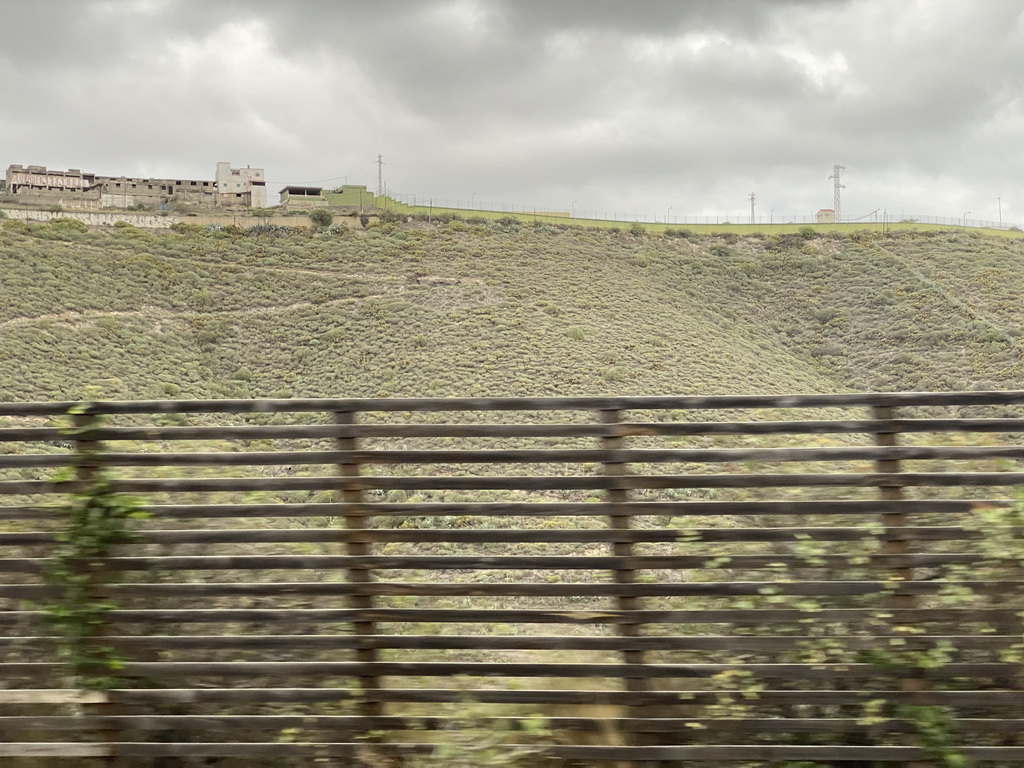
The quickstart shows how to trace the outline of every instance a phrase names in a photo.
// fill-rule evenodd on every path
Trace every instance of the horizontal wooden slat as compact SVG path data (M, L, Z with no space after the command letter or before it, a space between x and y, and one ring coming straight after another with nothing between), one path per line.
M832 434L853 434L951 432L1024 433L1024 419L916 419L872 420L671 422L623 422L615 425L595 424L394 424L324 425L98 427L89 431L90 439L106 441L136 441L302 439L320 440L345 437L360 438L414 438L435 437L458 438L480 437L507 438L571 437L580 438L647 436L677 437L712 435ZM68 443L72 438L66 429L55 427L0 427L0 442L45 442Z
M812 610L786 609L740 609L652 610L619 611L615 610L577 610L451 609L339 609L167 609L111 610L104 615L111 622L150 623L315 622L368 621L402 623L491 623L495 622L557 624L700 624L727 623L769 625L777 622L826 621L857 623L880 618L889 618L904 624L919 622L996 622L1016 627L1021 624L1021 618L1013 608L927 608L884 611L856 608L827 608ZM7 611L0 614L0 626L9 627L45 619L45 613L32 611Z
M453 730L462 723L459 718L430 716L407 717L395 716L368 717L344 715L135 715L128 716L71 717L65 716L0 716L0 733L31 730L66 731L125 729L153 732L170 730L206 733L239 730L262 733L294 727L306 732L320 730L355 733L370 730ZM878 730L878 726L867 725L855 718L810 717L721 719L662 717L653 718L571 717L556 716L544 718L545 729L552 731L569 730L609 734L626 733L680 734L696 728L732 733L771 733L867 734ZM972 733L1017 734L1024 728L1024 719L961 718L957 721L958 727ZM480 717L480 726L504 733L524 730L524 722L519 717ZM885 723L886 733L916 733L917 725L893 718Z
M100 704L109 702L109 698L106 692L101 691L66 689L0 689L0 705L21 704Z
M299 661L213 662L196 661L180 662L123 662L118 665L121 676L173 680L207 677L328 677L385 676L439 677L465 676L618 679L670 678L708 678L724 674L741 674L760 679L813 680L860 680L878 678L912 677L931 680L977 677L1013 677L1020 668L1013 662L950 662L928 669L896 664L883 666L865 663L815 664L796 663L688 664L541 663L485 662L364 662L318 660L306 662ZM50 674L60 671L62 665L46 662L0 662L0 673L7 677Z
M378 582L358 584L344 582L148 583L110 584L97 589L95 594L115 598L174 598L261 596L270 597L347 595L494 596L523 597L700 596L713 597L750 596L772 594L828 597L833 596L859 596L883 593L897 595L933 595L953 588L967 590L980 594L1010 595L1024 591L1024 582L932 581L894 583L882 581L779 581L739 582L643 583L624 584L608 583L532 583L506 582L496 583ZM56 588L43 585L0 584L0 597L37 600L55 597L59 593Z
M874 527L818 527L799 528L706 528L617 530L611 529L575 529L567 530L545 529L340 529L328 528L302 529L212 530L208 529L144 531L138 534L137 542L141 544L268 543L303 542L322 543L356 541L389 542L438 542L461 543L487 542L510 543L526 542L553 543L644 542L653 543L690 542L732 542L743 543L800 541L858 541L866 539L891 540L948 541L980 538L978 532L953 526L891 527L879 530ZM0 533L0 547L53 544L55 534L47 532L21 532L17 533Z
M91 414L244 413L365 411L394 412L597 410L632 410L847 407L854 406L938 406L1007 405L1024 403L1024 391L967 391L963 392L905 392L791 395L736 395L645 397L556 397L534 398L510 397L484 398L396 398L189 400L6 403L0 404L0 415L35 415L52 416L66 414L73 409Z
M0 757L8 758L19 757L44 758L98 758L114 755L113 749L109 744L62 742L0 742Z
M600 502L555 503L547 502L488 502L373 503L363 504L323 502L317 503L146 505L146 511L152 518L191 518L208 519L231 518L287 518L358 515L370 516L520 516L524 517L571 516L605 517L613 510L612 505ZM1011 503L1005 499L963 500L954 499L865 501L840 499L832 501L698 501L626 502L613 506L617 513L639 516L674 516L843 515L911 514L915 513L946 514L968 513L983 507L1005 507ZM61 519L60 509L55 506L0 507L0 519Z
M1010 486L1024 484L1024 472L918 473L783 474L703 474L681 475L577 476L367 476L345 479L345 488L359 490L520 490L538 491L632 489L830 487L903 487ZM163 492L229 492L337 490L343 484L338 477L266 477L146 479L118 479L113 484L116 490L129 494ZM81 482L0 481L0 495L72 493L83 492L86 487Z
M1024 459L1024 446L922 446L878 447L859 447L727 449L647 449L611 451L598 449L426 450L285 451L277 452L239 451L234 452L156 453L106 452L95 459L106 466L212 466L321 465L348 463L385 465L400 464L422 464L581 463L610 461L636 463L714 463L753 462L772 463L795 462L945 460ZM41 468L73 466L76 460L74 454L22 454L18 455L0 455L0 468L35 467Z
M676 706L721 704L722 689L671 690L642 692L594 689L530 689L388 688L360 690L349 688L316 687L312 688L278 688L247 686L238 688L162 688L114 689L108 692L112 701L128 704L161 703L192 704L219 703L239 704L340 702L361 699L384 703L464 703L467 699L484 704L560 704L580 706L629 705L656 706ZM826 705L859 704L881 698L895 704L920 704L957 707L992 707L1005 712L1024 706L1024 690L945 690L921 692L874 689L863 690L765 689L757 692L757 703L768 705Z
M107 636L104 641L115 647L128 650L246 650L307 650L314 649L347 650L358 648L394 649L488 650L569 650L602 651L645 650L654 651L755 651L763 653L786 652L812 647L823 642L820 637L795 635L675 635L638 637L562 635L365 635L343 634L299 635L171 635ZM920 635L830 636L829 641L839 648L852 651L892 648L908 651L948 646L966 651L1003 650L1021 641L1018 635L979 634L975 635ZM51 647L56 637L39 637L0 636L0 648L22 649L27 645Z
M585 746L550 746L543 748L508 744L509 754L534 754L541 752L546 755L565 759L595 761L654 760L742 760L785 760L796 761L819 760L924 760L928 753L913 747L859 746L792 746L788 745L615 747ZM126 758L178 757L193 758L225 756L263 760L304 756L310 759L336 758L353 761L369 750L365 743L294 742L253 743L249 742L221 743L126 742L101 744L14 742L0 745L0 757L98 757L115 755ZM958 752L976 760L1024 760L1024 747L962 747ZM375 746L374 750L391 756L433 752L437 746L431 743L399 743Z
M850 557L843 555L821 555L807 558L787 555L709 555L616 557L612 556L414 556L272 555L125 557L111 557L103 560L104 567L114 571L158 570L330 570L347 568L461 570L471 569L634 570L681 569L776 569L782 567L821 568L851 568ZM901 555L874 555L869 564L879 568L935 567L978 563L982 555L951 553L929 553ZM48 561L42 558L0 558L0 573L46 573Z

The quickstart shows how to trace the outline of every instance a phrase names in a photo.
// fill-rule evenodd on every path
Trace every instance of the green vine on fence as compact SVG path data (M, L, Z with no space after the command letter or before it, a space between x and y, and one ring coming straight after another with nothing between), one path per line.
M55 537L56 546L46 573L46 581L57 594L44 608L47 622L55 633L60 657L69 670L75 686L88 689L106 689L114 686L122 662L115 650L102 641L108 623L107 614L116 607L103 588L113 580L103 561L115 546L133 540L135 536L131 523L149 516L138 500L117 492L110 473L98 467L83 473L66 472L55 478L57 482L79 481L82 485L62 509L62 527ZM99 444L91 441L77 442L81 466L93 466L99 458ZM79 440L98 425L92 419L88 426L65 431Z

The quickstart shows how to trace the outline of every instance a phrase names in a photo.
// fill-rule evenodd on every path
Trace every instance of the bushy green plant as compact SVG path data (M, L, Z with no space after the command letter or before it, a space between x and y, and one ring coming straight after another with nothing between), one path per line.
M398 225L404 223L406 219L405 215L392 210L383 210L378 216L378 221L383 224Z
M67 232L78 232L83 233L88 232L88 227L85 223L75 219L64 217L50 219L49 227Z
M330 226L333 222L333 216L331 212L324 208L317 208L310 213L309 216L310 220L318 227L323 228Z

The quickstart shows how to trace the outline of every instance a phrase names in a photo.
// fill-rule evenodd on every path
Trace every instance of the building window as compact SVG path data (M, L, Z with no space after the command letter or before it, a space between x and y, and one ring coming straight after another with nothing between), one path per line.
M195 181L191 181L193 182L190 182L190 186L196 186L196 182Z

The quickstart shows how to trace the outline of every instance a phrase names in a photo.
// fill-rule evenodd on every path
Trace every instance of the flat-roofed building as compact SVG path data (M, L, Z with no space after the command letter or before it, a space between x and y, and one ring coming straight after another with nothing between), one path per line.
M126 208L167 209L171 204L206 207L266 207L264 169L232 169L229 163L217 163L217 180L130 177L124 176L104 176L72 169L66 171L50 170L43 166L10 165L6 172L6 194L26 203L90 209L107 208Z
M286 186L280 190L280 201L283 208L295 210L307 210L320 207L360 210L377 207L377 197L363 185L345 185L331 190L309 186Z

